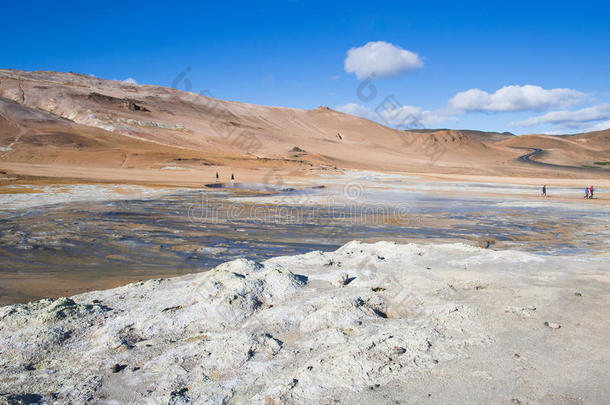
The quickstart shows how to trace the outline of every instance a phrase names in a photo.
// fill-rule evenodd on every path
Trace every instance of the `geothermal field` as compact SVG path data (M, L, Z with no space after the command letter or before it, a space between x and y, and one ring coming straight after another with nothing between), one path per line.
M82 74L0 69L0 402L10 404L121 404L315 404L482 403L603 404L610 398L610 248L610 129L563 135L526 135L468 130L396 129L324 106L311 110L245 104L169 88L106 80ZM594 198L582 198L592 185Z

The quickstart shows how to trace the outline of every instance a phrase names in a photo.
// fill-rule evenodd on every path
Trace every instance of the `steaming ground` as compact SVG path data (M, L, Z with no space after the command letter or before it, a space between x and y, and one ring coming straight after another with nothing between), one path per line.
M609 189L599 188L595 200L583 200L580 188L549 186L550 199L540 199L538 188L512 184L432 182L419 178L369 172L349 171L340 176L326 176L315 181L285 181L277 187L258 183L237 183L235 188L185 189L109 184L6 184L0 191L0 305L73 295L88 291L112 288L136 281L181 275L208 270L224 262L243 257L259 261L282 255L294 255L314 250L331 251L353 239L371 242L383 240L406 242L459 242L497 249L513 249L547 255L595 254L606 251L610 234L610 212L606 197Z
M24 184L26 185L12 185L4 186L0 195L0 211L28 209L46 205L67 203L77 201L104 201L151 198L174 193L180 189L155 188L142 186L113 184L107 185L81 184L49 185L45 186Z
M560 257L544 256L516 251L496 251L457 244L428 245L350 242L336 251L280 257L257 263L242 259L222 264L210 272L137 283L109 290L0 308L0 392L5 402L32 400L43 403L261 403L603 403L610 395L607 338L610 328L607 312L610 296L607 254Z

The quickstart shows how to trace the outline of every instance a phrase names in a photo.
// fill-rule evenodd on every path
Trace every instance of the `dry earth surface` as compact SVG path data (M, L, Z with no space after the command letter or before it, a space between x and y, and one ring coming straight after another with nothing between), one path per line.
M207 273L137 283L110 290L0 308L0 391L7 402L33 398L43 403L188 403L540 403L557 404L604 403L608 397L610 351L606 339L610 326L605 310L610 303L607 255L569 258L544 257L516 251L496 251L457 244L428 245L350 242L335 252L313 252L298 256L275 258L260 264L242 259L226 263Z

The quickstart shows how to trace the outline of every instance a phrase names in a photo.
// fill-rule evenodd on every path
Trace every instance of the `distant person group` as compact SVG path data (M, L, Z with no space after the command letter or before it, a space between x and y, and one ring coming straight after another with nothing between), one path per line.
M587 186L589 187L585 187L585 194L584 198L587 199L593 199L594 197L594 191L595 191L593 186ZM541 197L546 198L548 197L547 193L547 189L546 185L543 185L541 195Z
M585 187L585 194L584 198L587 199L593 199L594 197L594 187L592 186L588 187Z

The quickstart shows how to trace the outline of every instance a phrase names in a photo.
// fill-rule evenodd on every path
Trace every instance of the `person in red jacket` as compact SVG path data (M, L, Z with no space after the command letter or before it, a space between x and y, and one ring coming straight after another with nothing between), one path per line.
M590 197L588 198L593 199L594 189L594 188L592 185L589 190L590 191L589 194Z

